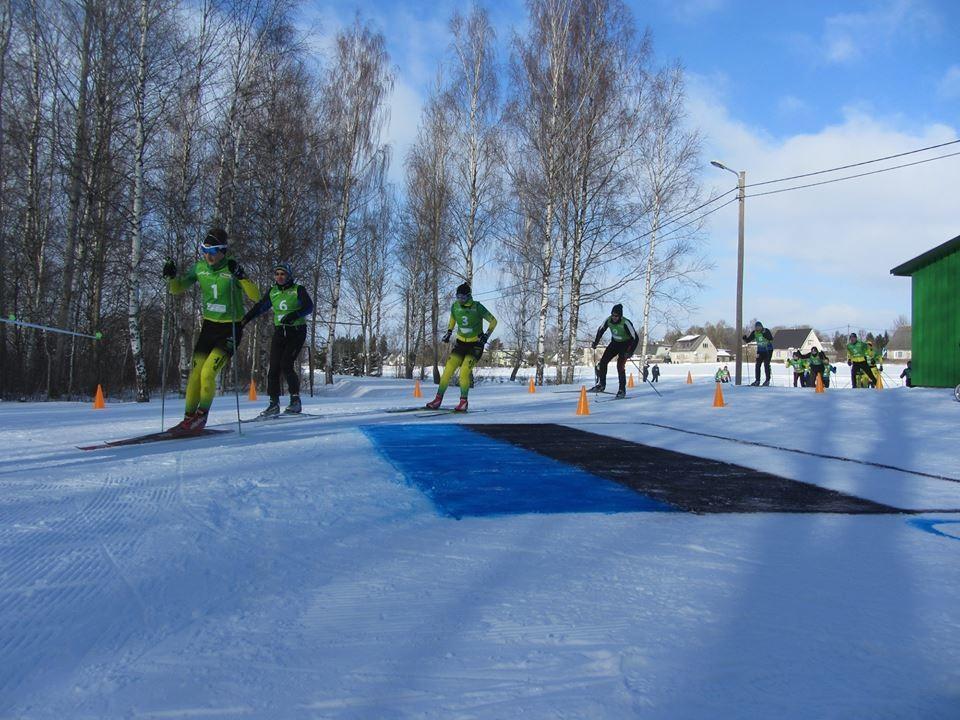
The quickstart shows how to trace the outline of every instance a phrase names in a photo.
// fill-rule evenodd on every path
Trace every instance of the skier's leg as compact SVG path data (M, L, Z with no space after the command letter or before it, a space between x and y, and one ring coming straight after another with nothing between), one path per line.
M607 369L610 361L618 354L616 349L611 342L611 344L607 346L597 365L597 386L602 389L605 388L606 382Z
M282 334L282 329L278 327L274 331L271 341L268 375L267 389L271 404L275 404L279 402L279 397L281 393L280 382L280 378L283 359L284 344L284 337Z
M626 387L626 367L627 357L625 353L620 353L617 358L618 383L618 391L625 391Z
M200 401L201 391L201 377L203 366L209 356L205 353L195 353L192 358L192 363L191 370L188 377L186 389L185 411L185 415L189 415L196 411Z
M458 367L460 367L464 360L464 356L455 352L450 355L442 373L438 387L437 393L440 397L444 394L452 378Z
M306 325L287 329L281 359L281 368L287 383L287 388L291 397L299 396L300 386L300 378L296 363L297 359L306 337Z
M463 357L460 367L460 374L459 378L460 394L461 398L467 398L470 390L472 373L474 366L476 365L477 359L471 352Z
M211 407L215 393L217 376L225 365L229 357L226 351L220 348L214 348L206 358L202 366L200 376L200 395L197 409L206 411Z
M759 385L760 381L761 374L762 356L758 353L755 363L755 381L754 385Z

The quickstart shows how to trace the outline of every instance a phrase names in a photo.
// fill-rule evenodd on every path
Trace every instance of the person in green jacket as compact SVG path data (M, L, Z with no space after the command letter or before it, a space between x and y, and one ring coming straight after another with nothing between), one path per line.
M793 368L793 386L797 387L799 381L800 387L806 387L807 383L807 363L803 358L799 350L795 350L792 357L786 361L787 366Z
M773 349L773 337L771 331L765 328L761 322L756 321L753 334L745 334L743 337L744 342L756 341L755 381L750 385L755 386L760 386L761 366L765 372L765 379L762 385L769 386L771 378L771 360Z
M451 308L447 331L442 338L443 343L449 342L454 329L456 328L456 342L443 371L435 398L424 406L429 409L437 409L441 406L444 394L455 372L459 367L460 400L454 412L466 412L468 408L468 396L473 368L482 355L485 344L497 324L497 319L480 303L473 300L470 285L464 282L456 288L456 299ZM488 324L486 332L482 331L484 319Z
M863 341L859 340L856 333L851 333L849 337L849 341L847 345L847 363L851 368L851 385L854 389L858 387L857 376L861 372L865 374L868 380L870 387L875 387L877 378L869 364L867 358L870 350L867 344Z
M193 352L191 369L187 383L184 419L169 431L174 434L189 434L201 431L205 425L215 392L216 377L232 355L242 336L243 294L253 301L260 300L260 294L255 284L250 281L237 261L229 255L228 235L222 228L212 227L200 245L203 259L190 266L183 275L178 276L175 262L171 258L165 262L162 273L172 294L181 294L195 284L200 285L202 324Z
M830 364L826 354L816 347L812 347L810 352L805 354L801 353L800 357L809 363L809 372L808 385L815 388L816 382L816 378L819 374L823 383L824 387L829 387Z
M305 342L307 331L306 319L313 310L313 303L306 289L301 285L295 283L295 279L289 264L277 263L274 268L274 284L263 298L248 310L241 323L241 328L269 310L273 309L274 329L271 344L268 374L269 405L260 413L261 417L272 417L280 414L279 398L280 394L280 375L285 377L291 401L283 414L297 414L303 410L299 394L300 384L300 374L295 366L297 358Z
M597 384L588 391L593 392L605 392L606 379L609 362L615 357L617 358L618 390L615 397L621 399L626 396L626 362L632 356L639 342L639 336L631 321L623 316L623 305L618 303L613 306L610 314L598 329L591 347L596 350L604 333L609 330L612 338L595 368Z

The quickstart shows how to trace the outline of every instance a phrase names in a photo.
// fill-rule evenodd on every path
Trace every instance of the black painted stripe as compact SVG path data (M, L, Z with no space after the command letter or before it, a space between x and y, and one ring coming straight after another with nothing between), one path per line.
M899 509L804 482L792 480L737 465L645 445L555 424L470 424L463 427L580 468L593 474L613 480L650 497L691 512L702 513L788 512L796 513L888 514L905 512Z

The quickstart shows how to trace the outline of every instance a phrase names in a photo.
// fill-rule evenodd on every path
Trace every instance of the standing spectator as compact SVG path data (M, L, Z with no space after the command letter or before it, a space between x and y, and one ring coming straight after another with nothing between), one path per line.
M658 365L654 364L651 370L652 383L657 383L659 379L660 375L660 370Z
M752 334L743 336L744 342L756 341L757 357L755 365L755 381L750 385L755 386L761 385L760 379L761 375L761 365L764 369L765 373L765 381L761 384L764 386L769 386L771 377L771 368L770 364L773 347L773 338L771 332L763 326L759 320L755 324L755 328Z
M912 372L912 360L908 360L906 366L900 375L900 378L905 380L905 386L909 388L913 387L911 378Z
M648 382L649 367L648 363L644 362L642 369L642 378L643 382Z

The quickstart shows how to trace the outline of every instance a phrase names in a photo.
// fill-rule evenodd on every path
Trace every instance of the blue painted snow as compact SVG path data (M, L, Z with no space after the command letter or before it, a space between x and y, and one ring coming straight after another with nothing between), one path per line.
M946 519L912 518L907 523L921 530L931 534L944 537L955 540L960 540L960 536L954 535L939 529L938 526L945 525L960 524L960 520Z
M455 518L511 515L515 514L655 512L674 511L678 509L623 486L561 462L454 425L408 425L363 426L362 430L371 440L381 455L432 501L438 512Z

